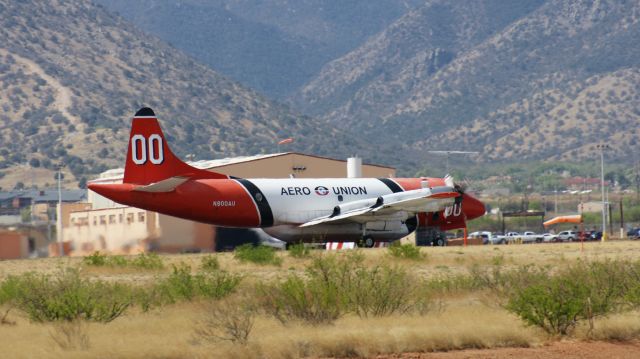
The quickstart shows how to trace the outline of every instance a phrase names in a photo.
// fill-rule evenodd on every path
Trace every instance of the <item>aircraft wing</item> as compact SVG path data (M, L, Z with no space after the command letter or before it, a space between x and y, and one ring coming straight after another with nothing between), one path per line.
M429 212L434 212L442 210L446 207L452 205L460 194L453 186L441 186L430 188L424 188L391 194L374 198L349 202L336 206L331 215L319 217L300 225L300 227L307 227L317 225L323 223L335 223L354 222L363 223L378 220L382 217L392 215L402 211L410 213Z

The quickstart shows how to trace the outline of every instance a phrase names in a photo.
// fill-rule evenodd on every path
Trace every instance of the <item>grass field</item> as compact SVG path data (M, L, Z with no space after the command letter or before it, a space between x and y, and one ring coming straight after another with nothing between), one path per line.
M350 256L346 253L332 254L318 251L305 258L293 258L285 252L276 253L282 260L281 265L261 265L237 260L232 253L214 254L221 269L242 276L242 281L233 294L218 300L198 298L157 306L146 312L136 306L130 308L120 317L106 324L87 321L41 323L32 321L21 311L12 308L7 317L9 323L0 324L0 356L13 358L28 357L71 357L172 358L195 357L248 358L345 357L366 357L391 353L444 351L469 348L534 347L558 340L536 327L527 325L518 317L505 309L501 300L491 290L461 286L454 288L438 288L425 293L423 309L388 314L363 316L345 312L329 323L311 323L300 320L281 321L264 310L251 310L252 327L246 344L202 335L200 329L207 327L207 318L217 321L224 320L249 298L258 296L255 288L265 284L282 282L293 275L307 276L306 270L317 256ZM382 265L406 272L413 281L467 276L472 267L489 270L498 266L505 271L529 264L546 266L554 272L581 260L594 261L613 259L637 261L640 256L640 240L601 243L585 243L583 252L579 243L562 243L529 245L422 248L423 257L417 260L398 259L390 256L387 249L363 250L363 267L370 268ZM128 267L99 267L88 265L80 258L19 260L0 262L0 280L29 272L48 273L54 276L63 268L79 268L82 278L142 286L150 286L171 274L172 265L189 264L195 273L205 255L160 255L165 268L151 270ZM580 323L571 335L571 340L632 340L640 338L640 314L636 309L621 313L598 317L591 331L585 323ZM413 283L399 283L412 289Z

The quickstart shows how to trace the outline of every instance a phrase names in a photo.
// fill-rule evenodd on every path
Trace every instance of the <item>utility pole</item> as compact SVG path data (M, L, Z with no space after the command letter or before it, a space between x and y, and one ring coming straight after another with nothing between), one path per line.
M62 219L62 202L61 187L62 169L65 165L61 162L57 167L58 192L58 206L56 214L57 228L57 237L59 256L62 257L64 256L63 240L62 231L63 231L62 226L63 226Z
M600 150L601 168L601 183L602 207L602 237L601 241L606 241L606 214L607 214L605 198L605 193L604 170L604 156L603 154L605 149L610 149L610 146L606 144L599 144L595 147Z
M624 224L624 220L623 203L623 199L621 195L619 200L620 218L620 238L624 238L625 237Z

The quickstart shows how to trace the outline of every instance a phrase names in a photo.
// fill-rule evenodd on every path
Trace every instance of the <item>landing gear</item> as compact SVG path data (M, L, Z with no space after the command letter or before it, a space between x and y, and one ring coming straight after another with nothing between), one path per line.
M374 246L375 242L372 236L368 235L366 235L362 238L362 242L365 248L371 248Z
M441 247L446 246L447 243L446 238L440 237L440 236L436 238L433 243L433 246L436 246Z

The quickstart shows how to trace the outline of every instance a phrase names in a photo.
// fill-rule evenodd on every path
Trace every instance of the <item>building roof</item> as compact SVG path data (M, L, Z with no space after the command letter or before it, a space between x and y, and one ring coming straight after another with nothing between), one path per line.
M57 189L35 190L32 189L28 190L17 190L5 192L0 192L0 201L4 201L15 198L31 198L32 203L53 202L58 201L58 193ZM63 202L78 202L86 200L86 190L79 189L77 190L61 190L61 198Z

